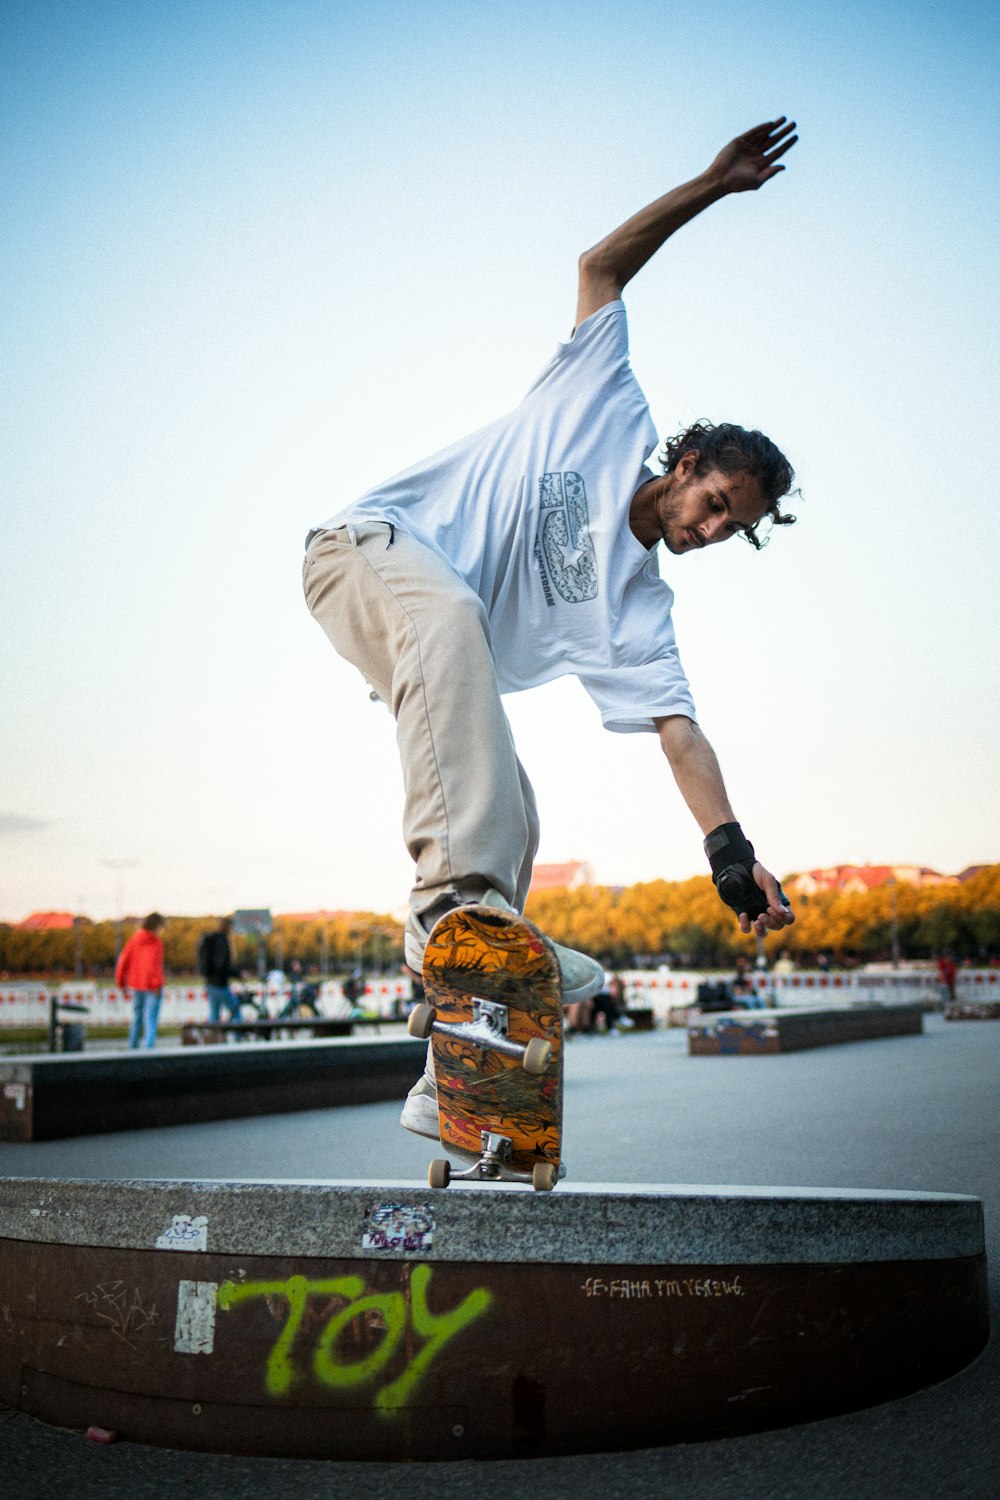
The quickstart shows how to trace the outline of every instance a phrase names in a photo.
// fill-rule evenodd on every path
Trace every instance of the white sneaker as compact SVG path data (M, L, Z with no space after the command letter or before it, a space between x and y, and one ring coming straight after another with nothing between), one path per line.
M426 1136L436 1141L439 1141L439 1122L435 1082L425 1074L420 1079L409 1092L405 1099L400 1121L401 1125L412 1132Z
M399 1123L409 1131L430 1138L438 1144L444 1144L440 1141L436 1086L432 1077L425 1073L409 1092L406 1098ZM479 1153L469 1153L449 1143L442 1147L463 1166L471 1166L480 1160Z
M563 990L563 1002L568 1005L591 998L604 986L604 968L587 955L553 942L553 946L560 970ZM412 909L407 916L404 933L404 951L407 965L418 973L422 972L423 956L429 934ZM482 905L511 912L515 910L499 892L491 887L481 896L469 901L456 901L456 905Z

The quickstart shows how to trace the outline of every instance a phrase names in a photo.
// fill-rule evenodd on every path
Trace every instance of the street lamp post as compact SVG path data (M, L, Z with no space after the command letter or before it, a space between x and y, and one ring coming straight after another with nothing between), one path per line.
M137 866L141 862L135 858L127 859L102 859L101 864L115 872L115 961L116 965L122 946L122 923L124 915L123 904L124 881L123 872L127 869Z
M898 921L896 880L891 878L888 882L890 890L891 940L892 966L897 969L900 964L901 956Z
M78 914L73 917L74 941L74 975L78 980L82 978L83 972L82 929L83 917Z

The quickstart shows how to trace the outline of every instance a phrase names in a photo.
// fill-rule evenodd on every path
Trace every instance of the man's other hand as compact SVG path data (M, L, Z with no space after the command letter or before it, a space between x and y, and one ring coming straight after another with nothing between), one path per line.
M759 125L733 140L716 157L706 175L715 179L726 194L759 189L768 180L785 169L778 161L797 141L795 121L788 122L784 116L776 120Z

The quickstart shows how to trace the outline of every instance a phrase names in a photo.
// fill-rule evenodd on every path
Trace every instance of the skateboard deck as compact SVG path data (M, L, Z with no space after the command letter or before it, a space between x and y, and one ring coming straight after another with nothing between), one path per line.
M451 1176L484 1180L531 1181L537 1189L551 1189L560 1176L563 1071L562 996L559 968L552 946L532 924L515 914L479 905L451 911L435 925L427 944L423 967L426 1005L414 1011L415 1035L430 1035L437 1092L441 1144L480 1159L472 1169L460 1174L446 1162L432 1162L429 1177L432 1186L446 1186Z

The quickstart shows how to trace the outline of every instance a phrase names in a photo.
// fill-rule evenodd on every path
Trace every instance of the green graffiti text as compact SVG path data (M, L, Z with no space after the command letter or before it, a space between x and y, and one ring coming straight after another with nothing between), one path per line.
M391 1415L406 1405L436 1356L456 1335L485 1314L494 1299L488 1289L476 1288L449 1312L432 1312L426 1298L433 1271L422 1263L412 1270L409 1299L402 1290L371 1294L361 1278L349 1275L325 1280L311 1280L295 1275L283 1281L225 1282L218 1289L218 1306L224 1312L256 1298L281 1299L287 1304L287 1316L265 1364L265 1385L271 1396L282 1397L302 1375L293 1358L293 1347L305 1321L310 1299L334 1300L339 1304L324 1323L312 1352L312 1373L325 1386L341 1390L375 1385L388 1370L404 1341L408 1324L423 1346L409 1357L402 1370L376 1391L372 1404L385 1415ZM372 1327L379 1333L378 1341L359 1358L347 1359L342 1348L343 1337L358 1319L367 1344Z

